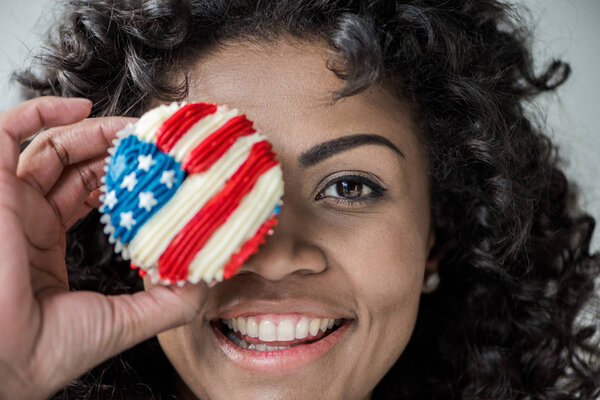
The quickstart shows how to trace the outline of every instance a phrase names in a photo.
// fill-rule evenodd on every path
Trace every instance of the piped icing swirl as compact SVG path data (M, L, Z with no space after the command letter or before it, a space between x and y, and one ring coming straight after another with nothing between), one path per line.
M219 281L233 276L272 231L282 204L283 182L281 169L269 142L253 129L253 123L234 109L209 103L174 104L162 105L144 114L135 125L129 125L118 134L106 160L106 174L103 181L100 211L104 214L101 218L110 242L115 244L115 250L132 263L132 268L139 268L140 275L148 274L153 281L165 284L206 281Z

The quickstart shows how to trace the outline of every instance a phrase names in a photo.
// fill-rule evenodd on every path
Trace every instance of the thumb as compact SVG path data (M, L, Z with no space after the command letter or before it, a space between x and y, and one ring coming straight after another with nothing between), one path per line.
M190 322L196 317L207 294L207 286L203 283L193 285L187 285L183 287L171 286L156 286L146 291L138 292L132 295L126 295L108 296L107 298L112 304L111 310L107 320L112 320L111 327L107 330L106 342L102 344L107 348L107 358L125 350L161 332Z
M57 390L90 369L111 357L163 331L191 322L197 315L206 297L208 289L205 283L183 286L156 286L149 290L130 294L108 296L93 292L69 292L49 297L45 303L45 315L58 317L49 319L42 332L38 349L52 349L51 356L43 351L39 351L34 362L38 371L37 377L46 382L43 386Z

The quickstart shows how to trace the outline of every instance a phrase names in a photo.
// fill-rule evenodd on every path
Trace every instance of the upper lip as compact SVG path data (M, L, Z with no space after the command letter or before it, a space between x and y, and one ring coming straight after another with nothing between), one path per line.
M210 321L220 318L225 319L252 314L283 314L296 313L314 317L357 319L355 313L356 305L348 296L338 295L334 296L331 287L331 283L314 276L301 276L291 275L285 279L277 281L267 280L252 273L239 274L221 283L210 289L204 307L203 320Z
M295 313L314 317L354 319L354 315L347 310L346 311L332 305L312 300L299 298L287 298L278 300L264 299L239 299L228 304L218 308L216 311L207 313L206 319L210 321L218 318L225 319L254 314L290 314Z

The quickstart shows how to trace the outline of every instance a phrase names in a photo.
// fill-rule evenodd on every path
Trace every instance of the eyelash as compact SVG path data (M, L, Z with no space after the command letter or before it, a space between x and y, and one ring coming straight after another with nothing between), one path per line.
M358 203L377 199L382 197L387 190L380 185L365 177L360 175L346 175L335 178L327 183L325 187L320 191L316 197L316 200L321 200L328 199L337 203L352 206L358 205ZM359 183L368 187L372 192L368 197L353 199L345 198L341 197L327 196L323 194L326 190L341 182L352 182Z

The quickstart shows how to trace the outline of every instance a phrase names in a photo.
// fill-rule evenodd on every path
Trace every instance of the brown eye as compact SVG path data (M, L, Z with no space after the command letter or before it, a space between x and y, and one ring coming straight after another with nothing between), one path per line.
M370 196L374 191L366 185L362 183L350 180L343 180L334 183L330 185L322 192L320 197L329 197L349 199L359 199Z
M355 182L349 181L341 181L343 182L338 182L335 186L336 191L338 196L342 197L351 198L356 198L360 197L362 193L363 187L362 183Z

